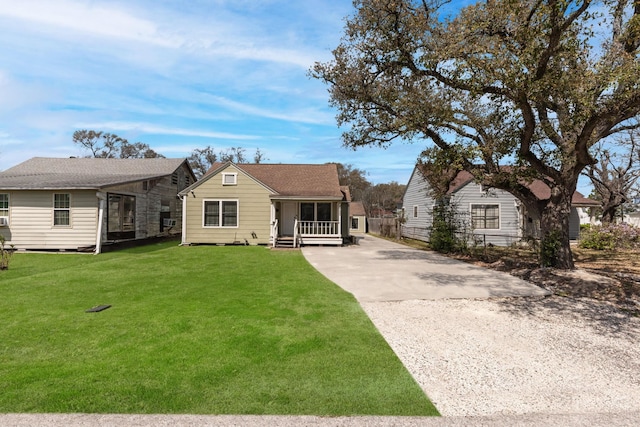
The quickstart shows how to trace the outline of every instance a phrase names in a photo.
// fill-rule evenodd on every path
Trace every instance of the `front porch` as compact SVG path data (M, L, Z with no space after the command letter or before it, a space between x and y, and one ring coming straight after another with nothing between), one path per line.
M290 248L297 248L303 245L343 245L343 237L340 232L341 226L341 221L302 221L294 220L293 235L280 234L279 229L279 222L277 219L273 225L271 234L272 238L271 246L275 247Z
M297 248L304 245L342 245L344 240L343 213L347 213L341 202L278 201L273 201L272 206L272 224L270 236L270 243L272 247L291 248Z

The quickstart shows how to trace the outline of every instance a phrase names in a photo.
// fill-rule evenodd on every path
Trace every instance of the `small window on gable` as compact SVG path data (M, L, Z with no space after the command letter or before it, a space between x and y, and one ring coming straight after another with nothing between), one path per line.
M222 176L222 184L225 185L237 185L237 173L223 173Z
M413 218L418 218L418 206L414 206L413 209Z

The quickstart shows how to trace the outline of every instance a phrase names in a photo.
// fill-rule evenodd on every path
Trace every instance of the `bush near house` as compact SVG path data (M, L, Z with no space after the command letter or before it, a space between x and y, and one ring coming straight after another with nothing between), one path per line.
M591 226L581 230L580 247L586 249L604 250L631 249L640 248L640 228L624 223L619 224L610 224L599 226Z

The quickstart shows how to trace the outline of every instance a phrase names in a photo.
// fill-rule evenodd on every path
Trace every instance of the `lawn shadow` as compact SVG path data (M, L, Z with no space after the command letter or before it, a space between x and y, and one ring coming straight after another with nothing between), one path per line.
M169 247L178 246L181 240L179 236L170 236L168 237L158 237L143 239L119 242L103 246L102 251L103 253L116 252L121 252L133 254L138 254L149 253L165 249Z

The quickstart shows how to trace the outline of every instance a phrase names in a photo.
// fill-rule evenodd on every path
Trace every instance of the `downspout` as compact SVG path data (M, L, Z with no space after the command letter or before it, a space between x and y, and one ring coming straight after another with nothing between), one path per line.
M187 203L187 196L185 195L178 195L182 202L182 213L181 234L182 234L181 239L181 245L185 245L186 243L185 238L186 240L186 225Z
M98 221L96 240L96 244L95 248L94 255L101 254L102 236L103 226L104 220L103 222L104 213L106 202L106 194L101 192L97 192L96 195L99 200Z

